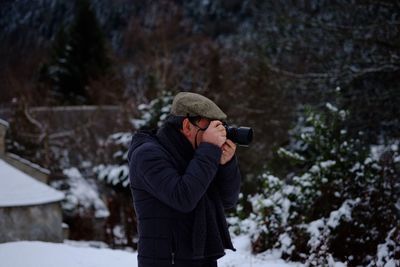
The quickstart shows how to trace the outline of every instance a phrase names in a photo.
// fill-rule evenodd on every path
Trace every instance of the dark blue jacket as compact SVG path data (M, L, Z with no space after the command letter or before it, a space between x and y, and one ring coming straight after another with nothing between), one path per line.
M216 259L224 255L224 248L234 249L231 242L229 235L223 209L232 208L237 203L240 186L240 175L237 163L236 157L223 166L219 164L222 149L210 143L201 143L195 151L183 135L174 133L174 138L170 138L171 129L164 133L164 139L169 139L165 142L160 136L142 132L137 133L133 137L128 156L130 175L130 183L138 224L139 241L138 248L138 258L139 266L163 266L169 264L211 258ZM189 150L189 146L192 151L189 157L185 159L176 154L176 151ZM178 149L174 151L174 147L168 146L168 141Z

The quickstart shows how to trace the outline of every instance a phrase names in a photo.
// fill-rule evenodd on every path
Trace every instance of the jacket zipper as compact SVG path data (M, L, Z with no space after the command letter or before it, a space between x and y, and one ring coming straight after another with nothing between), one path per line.
M172 258L172 261L171 262L173 266L175 263L175 254L173 251L171 254Z
M175 265L175 259L177 248L175 232L175 228L174 230L175 225L172 225L171 230L172 230L171 233L171 264L174 265Z

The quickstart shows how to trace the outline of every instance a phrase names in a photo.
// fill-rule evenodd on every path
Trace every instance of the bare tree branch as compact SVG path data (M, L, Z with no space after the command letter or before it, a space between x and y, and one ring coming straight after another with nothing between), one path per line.
M29 122L36 126L39 130L40 131L40 135L38 137L38 143L40 143L43 141L47 134L46 127L37 120L30 115L32 114L30 114L27 106L25 106L24 109L24 114L26 118L27 118Z
M268 63L265 64L271 71L290 77L298 79L316 79L339 78L348 77L352 79L357 78L369 73L384 72L392 72L400 70L400 65L390 63L372 67L361 69L357 69L350 66L346 66L346 70L337 70L333 72L329 73L296 73L281 69Z

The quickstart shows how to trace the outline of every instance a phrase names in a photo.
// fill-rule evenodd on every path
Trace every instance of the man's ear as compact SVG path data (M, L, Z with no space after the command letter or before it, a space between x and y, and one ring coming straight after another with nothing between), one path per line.
M191 132L191 128L192 126L188 118L185 118L182 123L182 131L185 136L190 137Z

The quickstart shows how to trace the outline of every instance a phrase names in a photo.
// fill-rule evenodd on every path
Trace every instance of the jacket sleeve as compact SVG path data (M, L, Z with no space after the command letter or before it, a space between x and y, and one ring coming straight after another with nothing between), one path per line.
M227 209L233 208L237 203L239 196L241 180L241 176L236 155L231 161L230 161L224 165L220 165L217 173L216 182L217 186L224 208Z
M198 202L207 190L208 187L218 171L219 160L221 155L221 151L219 147L209 143L201 143L197 149L184 174L181 176L168 158L168 155L159 147L145 144L138 149L134 162L131 162L130 170L135 173L135 179L140 179L145 190L158 199L167 205L181 212L190 212L195 208Z

